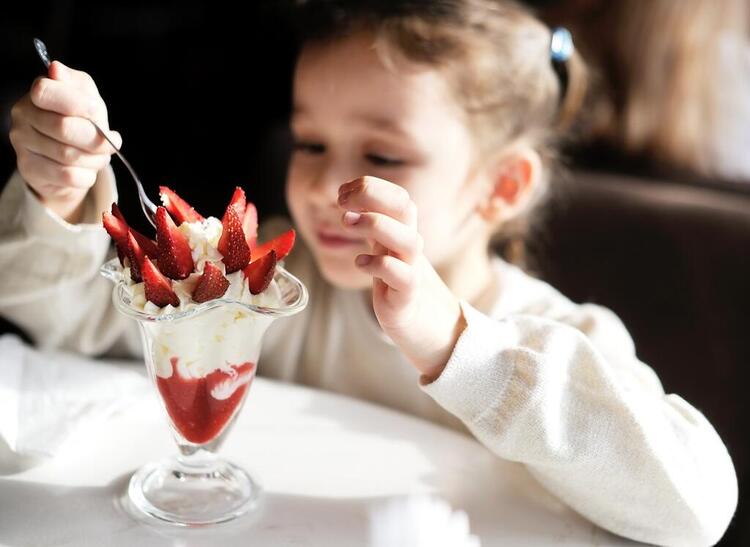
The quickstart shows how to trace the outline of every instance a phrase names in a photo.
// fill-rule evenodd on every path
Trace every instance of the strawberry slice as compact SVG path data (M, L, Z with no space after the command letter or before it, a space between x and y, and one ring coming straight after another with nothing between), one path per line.
M120 264L124 266L124 261L127 256L128 244L128 227L125 221L116 215L105 211L102 216L102 222L105 229L115 243ZM116 211L119 213L119 209Z
M157 234L158 260L159 269L163 274L172 279L185 279L193 272L194 266L188 239L177 227L165 208L160 206L157 210L155 218Z
M286 257L293 247L296 235L294 229L290 229L273 239L263 244L258 246L252 250L252 261L254 262L270 252L272 249L276 254L277 260L281 260Z
M141 267L143 262L147 255L135 236L133 231L130 229L127 236L128 240L128 246L127 255L129 262L131 278L136 282L142 282Z
M128 231L132 233L147 256L151 258L156 258L158 253L157 247L155 242L133 229L129 227L117 205L113 202L111 214L106 212L103 213L103 225L109 234L115 242L121 265L124 265L124 260L128 255Z
M224 276L219 268L210 262L206 262L203 273L200 278L192 295L193 300L198 303L202 303L214 299L219 298L224 295L229 285L229 280Z
M158 257L158 248L156 242L148 238L132 228L129 228L129 232L131 233L145 253L147 257L154 259Z
M164 206L179 226L184 222L199 222L204 220L204 217L194 210L195 209L168 187L164 186L160 186L160 197Z
M239 270L245 267L250 260L250 249L246 241L242 226L241 218L238 214L236 207L231 202L228 206L222 219L223 230L217 246L218 250L222 254L225 267L227 273L231 273Z
M245 213L247 201L246 200L246 196L244 190L240 187L236 187L232 197L229 204L230 206L234 207L239 217L243 218Z
M245 238L248 245L252 250L255 246L257 241L257 211L255 206L252 202L248 202L244 190L240 187L236 187L235 191L230 201L230 205L236 210L238 215L242 221L242 227Z
M111 208L111 213L117 218L121 220L126 223L127 223L117 203L113 202Z
M238 215L241 220L242 228L248 246L251 250L255 247L257 240L257 211L255 206L252 202L248 202L244 190L240 187L236 187L229 205L235 209Z
M272 249L261 257L249 264L243 271L244 274L248 281L248 285L249 289L252 294L259 294L265 290L269 285L274 275L277 262L276 252Z
M163 307L170 304L176 307L180 304L179 299L171 287L171 281L162 274L148 257L145 257L141 266L141 271L144 282L145 295L147 299L159 307Z
M257 235L258 221L257 210L255 206L252 202L247 202L244 215L242 222L242 226L248 246L251 250L255 248L257 244Z

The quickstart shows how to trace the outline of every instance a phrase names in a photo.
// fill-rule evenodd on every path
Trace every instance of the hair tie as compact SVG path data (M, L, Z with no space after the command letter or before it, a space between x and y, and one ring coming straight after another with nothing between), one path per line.
M550 53L552 61L559 62L566 62L572 55L574 48L572 36L570 32L565 27L556 27L552 32L550 46Z
M550 45L550 55L552 67L558 77L560 85L560 91L559 100L562 103L566 95L568 87L568 73L567 62L573 54L574 48L572 36L570 32L564 27L557 27L552 30Z

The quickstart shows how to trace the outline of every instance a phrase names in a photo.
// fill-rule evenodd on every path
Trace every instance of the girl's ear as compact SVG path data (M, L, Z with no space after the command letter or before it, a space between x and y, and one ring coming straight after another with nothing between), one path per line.
M538 189L541 179L542 162L539 154L530 147L517 147L505 153L494 162L488 165L486 174L490 183L490 191L479 204L478 210L480 214L489 224L496 225L506 221L523 212L528 205Z

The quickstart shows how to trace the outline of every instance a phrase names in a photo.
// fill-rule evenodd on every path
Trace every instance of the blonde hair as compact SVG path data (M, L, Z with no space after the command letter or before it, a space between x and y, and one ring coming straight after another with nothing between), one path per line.
M513 143L522 142L536 149L547 168L533 204L538 204L548 185L549 178L546 174L555 158L554 148L563 132L571 123L583 99L586 81L584 63L576 52L567 62L567 90L563 93L560 79L553 68L550 53L551 30L524 8L512 1L494 0L434 0L412 1L404 0L400 2L306 2L313 10L304 17L304 41L334 40L361 30L375 35L376 46L384 49L393 48L408 60L434 67L444 74L458 102L463 108L481 153L487 155L498 153ZM520 251L529 228L528 213L502 226L499 237L516 243L509 245ZM321 4L331 9L321 11ZM521 257L510 257L518 263Z

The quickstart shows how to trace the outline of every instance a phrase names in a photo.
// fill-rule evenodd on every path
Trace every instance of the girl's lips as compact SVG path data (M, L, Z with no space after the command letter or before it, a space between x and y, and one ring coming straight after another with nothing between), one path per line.
M318 229L316 235L319 243L323 247L334 249L352 247L360 245L365 241L360 238L353 238L342 235L338 233L322 229Z

